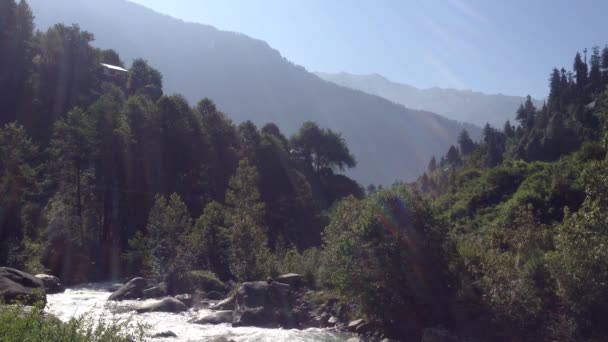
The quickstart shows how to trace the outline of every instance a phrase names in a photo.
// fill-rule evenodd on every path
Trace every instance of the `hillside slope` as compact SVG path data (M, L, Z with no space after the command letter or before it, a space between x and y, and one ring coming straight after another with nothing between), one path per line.
M454 120L471 123L482 126L489 122L493 126L502 127L506 120L514 121L515 113L519 105L525 101L524 97L499 94L486 94L469 90L446 89L434 87L427 89L420 89L412 86L391 81L378 74L364 75L358 75L346 73L331 74L318 72L316 75L326 80L346 87L363 91L370 94L379 96L409 108L430 111ZM542 106L542 101L534 100L535 105Z
M78 23L82 29L95 33L97 47L116 49L129 65L134 58L142 57L163 73L165 90L169 93L182 93L193 104L205 97L213 99L221 109L237 122L250 119L258 125L274 121L289 135L305 121L312 120L343 134L358 162L358 167L349 173L360 182L389 184L398 179L411 180L422 172L431 155L438 155L455 142L459 132L465 127L477 138L480 133L479 129L426 112L410 110L381 98L335 85L325 81L288 61L266 43L241 34L221 31L209 26L184 22L155 12L139 5L122 0L95 1L91 0L74 1L68 0L31 0L30 4L34 10L38 27L43 29L57 22Z

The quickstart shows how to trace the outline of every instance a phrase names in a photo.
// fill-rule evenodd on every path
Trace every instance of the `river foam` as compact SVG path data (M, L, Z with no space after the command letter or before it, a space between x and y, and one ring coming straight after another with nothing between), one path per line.
M161 338L152 340L161 342L196 341L222 341L233 340L239 342L251 341L256 342L276 342L280 341L299 342L309 341L328 342L346 341L351 335L324 329L308 329L304 330L288 329L269 329L250 327L241 327L235 328L228 324L212 325L202 325L187 323L191 319L211 311L206 309L191 309L186 312L177 314L167 313L153 313L137 314L131 309L136 305L141 304L141 301L108 302L107 298L111 294L106 290L110 284L89 284L68 289L64 293L47 295L47 311L64 321L83 315L89 315L94 319L102 318L108 320L119 319L149 325L152 334L168 331L174 332L178 338Z

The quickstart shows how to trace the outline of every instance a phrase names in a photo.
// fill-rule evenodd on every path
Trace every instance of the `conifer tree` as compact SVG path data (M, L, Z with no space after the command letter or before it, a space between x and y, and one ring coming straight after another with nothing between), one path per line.
M235 174L231 179L225 198L229 208L228 220L229 224L231 248L230 263L230 269L233 275L240 281L247 281L263 279L269 275L271 262L266 229L263 225L264 212L265 208L264 204L260 199L260 194L258 190L258 170L246 159L241 159Z

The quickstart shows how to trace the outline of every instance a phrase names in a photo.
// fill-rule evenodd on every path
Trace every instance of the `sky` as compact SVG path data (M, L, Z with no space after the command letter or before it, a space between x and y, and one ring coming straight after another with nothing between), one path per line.
M602 0L364 0L130 0L163 13L188 21L211 25L223 30L239 32L267 42L289 60L312 71L365 74L378 73L392 80L422 88L437 87L464 89L512 95L531 95L537 98L547 97L549 73L554 66L571 68L575 52L598 45L602 47L608 43L608 0Z

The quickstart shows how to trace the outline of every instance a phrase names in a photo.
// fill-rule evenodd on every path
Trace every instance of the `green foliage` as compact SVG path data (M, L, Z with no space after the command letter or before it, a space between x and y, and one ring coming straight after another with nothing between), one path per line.
M324 234L323 275L339 293L353 302L360 304L363 312L371 318L379 319L393 329L402 333L411 333L412 326L429 324L441 320L442 308L445 303L449 281L444 256L445 226L430 203L410 193L402 186L389 190L383 191L365 200L357 200L351 197L340 202L332 212L330 222ZM390 324L392 317L402 317L398 325Z
M242 159L235 174L231 179L226 196L226 200L229 207L228 221L230 225L230 241L231 245L230 268L233 275L240 281L246 281L263 279L270 274L272 261L266 235L266 230L263 225L264 209L264 203L260 201L260 195L258 189L258 173L255 167L250 165L247 159Z
M557 233L555 237L555 252L551 254L551 267L558 286L558 294L573 311L580 325L581 332L584 336L598 338L605 337L607 332L604 325L599 322L600 318L608 312L605 304L608 300L608 290L606 286L608 279L608 253L605 247L608 242L608 189L607 166L605 162L595 164L585 171L586 185L588 183L587 196L580 210L574 213L568 212L562 224L557 227Z
M212 202L206 206L203 213L197 220L190 234L186 234L183 239L184 248L187 252L188 256L184 255L179 257L186 258L191 258L190 264L196 268L206 268L217 274L223 279L228 279L230 276L229 264L230 252L230 232L227 226L225 208L220 204L216 202Z
M316 123L310 122L305 122L301 127L296 135L292 139L291 143L293 147L310 166L316 171L326 168L343 170L346 167L351 168L356 166L356 162L354 157L349 151L345 141L340 134L334 132L330 129L321 129Z
M280 265L277 267L280 273L295 273L303 275L309 285L311 286L322 285L318 283L320 279L319 272L319 265L321 261L321 251L317 248L312 247L304 251L300 254L296 248L288 249L280 261ZM281 255L277 256L281 258Z
M189 265L183 265L183 260L177 258L180 239L182 235L190 231L192 222L187 209L185 205L177 194L173 194L168 198L160 195L156 197L155 203L151 210L146 230L146 236L138 235L131 241L131 246L137 253L131 256L131 260L135 260L140 262L151 269L151 276L161 281L187 270Z
M23 307L15 305L11 306L0 305L0 340L8 342L108 342L144 341L147 336L147 327L133 324L128 321L110 320L104 318L96 319L89 315L84 315L65 323L45 313L41 307Z

